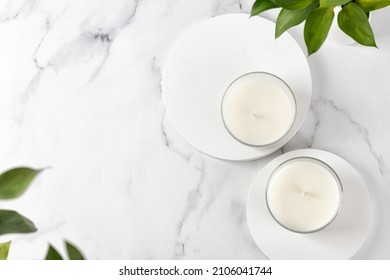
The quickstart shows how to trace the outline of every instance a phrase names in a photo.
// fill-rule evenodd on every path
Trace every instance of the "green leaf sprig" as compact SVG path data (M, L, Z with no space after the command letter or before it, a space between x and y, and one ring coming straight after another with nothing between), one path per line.
M275 37L279 37L290 28L299 24L305 21L304 34L305 41L309 56L320 49L327 37L335 16L333 9L337 6L341 6L342 10L338 13L337 22L342 31L361 45L373 47L377 47L374 35L368 19L370 11L381 9L390 5L390 0L256 0L252 7L251 16L257 15L265 11L275 8L282 8L276 20Z
M36 176L43 170L39 169L33 169L26 167L20 167L9 170L5 172L0 175L0 199L12 199L16 198L20 196L26 191L28 187ZM10 210L0 210L0 235L12 233L29 233L34 232L37 230L34 224L29 219L14 211Z
M65 241L66 248L69 261L70 260L85 260L84 256L82 254L78 248L74 245L67 241ZM61 255L53 246L49 245L49 248L46 256L46 260L62 260L64 259Z
M0 199L13 199L18 197L25 193L25 192L35 178L43 169L34 169L26 167L13 168L1 174L0 175ZM37 229L31 220L12 210L6 210L0 209L0 235L15 233L31 233L37 231ZM84 260L84 257L77 247L69 242L65 242L69 260ZM0 243L0 260L6 260L10 249L11 242ZM62 260L63 258L54 247L50 246L46 258L48 260Z
M26 167L21 167L17 168L11 169L0 175L0 199L13 199L22 195L27 189L33 180L42 170L40 169L34 169ZM15 233L31 233L37 231L37 229L32 221L15 211L11 210L6 210L0 209L0 235ZM7 259L11 242L10 242L0 244L0 260L4 260Z

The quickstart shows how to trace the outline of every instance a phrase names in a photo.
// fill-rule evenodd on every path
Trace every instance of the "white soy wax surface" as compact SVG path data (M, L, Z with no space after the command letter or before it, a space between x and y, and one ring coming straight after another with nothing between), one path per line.
M310 232L318 230L329 224L337 214L341 203L341 186L335 174L327 165L320 161L313 158L297 158L286 162L279 167L270 178L267 190L267 201L269 209L274 218L284 227L293 231L302 232Z
M233 137L245 144L253 146L265 146L277 142L288 132L292 125L295 117L296 107L294 97L289 87L280 79L272 74L260 72L253 72L245 75L239 78L230 85L226 92L223 100L222 111L223 119L226 127Z

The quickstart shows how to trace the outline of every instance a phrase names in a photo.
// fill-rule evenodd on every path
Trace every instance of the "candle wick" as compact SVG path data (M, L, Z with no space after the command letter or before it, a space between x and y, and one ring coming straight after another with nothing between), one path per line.
M260 118L260 114L253 112L252 113L252 117L255 118Z
M309 192L305 191L301 194L304 196L309 196Z

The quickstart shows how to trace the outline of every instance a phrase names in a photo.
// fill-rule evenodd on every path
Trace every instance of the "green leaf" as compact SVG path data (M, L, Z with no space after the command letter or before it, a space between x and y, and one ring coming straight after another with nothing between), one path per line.
M338 16L338 24L341 30L342 30L357 42L363 45L368 46L372 46L376 47L375 38L366 14L362 8L357 4L352 2L343 7Z
M324 42L329 32L334 16L334 12L332 8L321 8L321 7L313 10L308 17L305 24L304 31L304 35L306 46L307 44L308 54L310 55L318 51Z
M10 246L11 244L11 240L10 242L4 243L0 243L0 260L6 260L8 256Z
M313 1L314 0L275 0L276 5L277 5L283 8L291 10L296 10L303 9L309 6Z
M267 10L272 9L277 7L275 4L275 3L270 0L256 0L252 7L251 13L251 17L261 13Z
M36 231L37 230L33 223L28 219L24 217L18 213L14 211L6 210L0 210L0 235L11 233L31 233Z
M49 248L45 259L48 260L63 260L62 256L61 256L55 248L50 245L49 244Z
M311 12L318 4L318 0L316 0L309 6L303 9L299 10L290 10L283 8L282 9L278 16L276 23L275 33L275 37L277 38L290 28L299 24L303 22L308 16Z
M72 244L68 242L66 242L66 247L69 259L72 260L83 260L85 259L79 250Z
M0 175L0 199L8 199L15 198L19 196L24 193L27 188L35 177L41 170L38 170L25 167L21 167L19 168L11 169Z
M360 5L363 10L367 11L371 11L383 8L389 5L390 5L390 0L356 0L356 3Z
M326 7L324 8L339 6L347 4L347 3L353 1L351 0L320 0L320 7Z

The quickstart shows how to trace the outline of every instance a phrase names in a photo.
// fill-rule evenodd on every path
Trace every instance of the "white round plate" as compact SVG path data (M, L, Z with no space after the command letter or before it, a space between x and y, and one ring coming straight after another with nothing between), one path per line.
M275 24L269 20L259 17L250 17L246 14L230 14L212 18L192 28L181 38L172 52L163 73L162 82L163 97L168 116L179 133L189 144L204 153L216 158L237 161L259 159L279 149L293 137L303 122L310 104L312 86L310 70L305 56L301 49L294 39L287 33L276 40L274 36ZM223 124L221 113L221 103L224 92L232 81L243 74L255 71L262 71L272 73L282 78L291 88L295 95L297 103L297 116L292 128L288 134L276 144L265 148L253 148L240 143L229 134Z
M372 206L369 192L365 183L357 171L345 160L331 153L319 150L305 149L286 153L275 159L262 170L255 180L249 194L247 208L247 220L251 234L260 250L270 259L324 259L331 260L350 259L361 247L367 236L371 220ZM275 168L284 161L297 156L309 156L322 160L331 166L339 176L343 186L343 203L339 213L333 222L322 230L314 233L302 234L292 232L282 227L272 218L266 206L265 193L268 179Z

